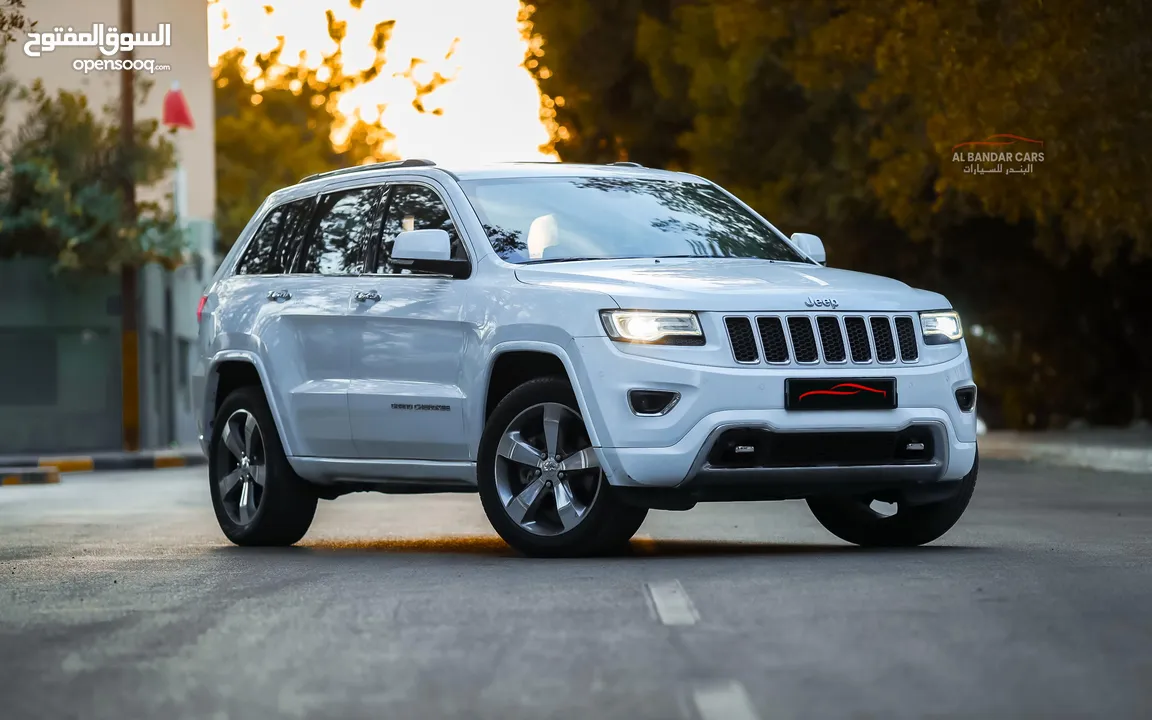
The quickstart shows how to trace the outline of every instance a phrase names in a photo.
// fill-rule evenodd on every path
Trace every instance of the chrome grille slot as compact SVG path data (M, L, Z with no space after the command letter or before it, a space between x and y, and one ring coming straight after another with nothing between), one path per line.
M820 359L811 322L808 317L798 317L794 316L787 319L795 357L798 363L816 363Z
M856 363L869 363L872 358L872 351L865 320L861 317L847 317L843 320L848 338L852 361Z
M915 326L911 317L903 316L895 318L896 329L901 358L905 362L915 362L918 358L918 349L915 334Z
M877 360L882 363L890 363L896 361L896 351L890 322L888 317L883 316L871 317L870 321L876 352Z
M821 344L825 361L831 363L841 363L846 361L845 345L840 324L837 318L833 316L819 316L817 320L817 325L820 335Z
M781 321L778 317L757 317L757 323L766 362L773 363L786 363L789 359L788 346Z
M726 317L725 322L734 358L738 363L747 364L757 363L760 359L751 323L747 317Z

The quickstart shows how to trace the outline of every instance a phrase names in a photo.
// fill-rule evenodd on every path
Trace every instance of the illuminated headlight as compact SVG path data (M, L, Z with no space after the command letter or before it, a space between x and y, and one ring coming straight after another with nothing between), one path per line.
M929 345L936 345L956 342L963 338L963 332L960 317L956 311L920 312L921 324L925 343Z
M607 333L611 339L620 342L674 345L705 345L705 338L696 314L691 312L669 312L618 310L606 310L601 312L601 319Z

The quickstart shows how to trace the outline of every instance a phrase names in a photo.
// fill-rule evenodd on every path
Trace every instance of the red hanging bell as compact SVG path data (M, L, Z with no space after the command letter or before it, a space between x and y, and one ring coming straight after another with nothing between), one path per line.
M190 109L186 99L177 82L173 84L172 89L167 92L163 100L162 123L171 128L180 128L193 129L194 125Z

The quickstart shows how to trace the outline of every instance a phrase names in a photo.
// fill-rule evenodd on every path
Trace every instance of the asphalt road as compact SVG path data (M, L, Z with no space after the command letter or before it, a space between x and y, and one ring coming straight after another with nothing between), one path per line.
M360 494L323 504L302 548L248 551L226 545L211 513L202 469L68 476L60 486L0 488L0 716L7 718L387 718L531 718L766 720L777 718L1152 718L1152 478L985 461L973 505L956 529L932 547L903 551L866 551L845 546L820 529L801 502L702 506L688 513L652 513L631 556L596 560L540 561L517 558L490 532L475 496L390 497Z

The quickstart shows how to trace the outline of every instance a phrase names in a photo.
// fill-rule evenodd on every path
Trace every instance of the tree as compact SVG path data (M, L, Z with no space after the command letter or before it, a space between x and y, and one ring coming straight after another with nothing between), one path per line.
M796 77L808 87L851 87L862 110L886 120L865 138L873 164L869 185L887 212L915 237L927 237L943 228L974 217L991 216L1035 225L1037 241L1057 259L1083 246L1099 267L1129 256L1152 257L1152 209L1147 202L1149 140L1145 131L1152 114L1152 100L1144 89L1152 79L1152 46L1146 30L1152 23L1152 9L1141 0L1096 3L1083 0L956 0L941 3L918 0L884 0L859 4L822 0L829 19L807 36L795 59ZM953 162L953 146L1005 133L1042 141L1045 159L1031 178L964 173L965 162ZM983 150L1036 151L1037 145L1002 137L1013 145L978 147Z
M332 137L342 127L336 104L344 93L375 78L383 64L383 50L394 23L378 23L373 39L378 61L366 71L348 75L343 68L342 51L346 25L328 11L328 33L337 44L336 52L323 58L318 66L306 66L301 58L295 65L287 64L282 56L283 40L273 52L257 56L249 63L243 50L234 50L222 56L214 69L216 116L217 224L224 250L230 247L261 203L271 192L296 183L308 175L387 158L383 145L392 136L384 129L355 116L335 146Z
M554 146L561 156L574 161L605 162L632 160L645 164L672 163L679 155L676 138L689 125L691 114L672 96L661 95L653 83L650 69L638 55L634 40L645 9L650 6L659 11L665 0L535 0L523 8L522 19L535 44L525 64L535 74L544 96L544 115L553 127Z
M1143 196L1151 182L1143 129L1152 110L1145 88L1149 72L1148 9L1138 0L1104 4L1075 0L959 0L947 3L918 0L776 0L584 1L537 0L524 11L536 38L529 62L555 105L553 138L564 160L599 161L632 158L649 165L688 170L722 182L784 229L823 234L835 265L888 275L945 293L980 335L968 335L981 388L981 413L1012 427L1058 426L1075 416L1113 424L1144 416L1152 399L1152 379L1140 369L1152 365L1152 332L1143 310L1152 300L1148 208ZM1045 161L1029 176L972 176L951 159L953 145L1006 132L1044 141Z
M35 23L27 18L24 14L25 8L25 0L0 0L0 36L6 44L12 43L16 38L16 32L25 33L34 29Z
M24 88L6 80L0 94L0 103L14 96L26 105L26 115L12 142L6 142L0 157L0 258L29 256L54 258L56 268L102 274L118 272L121 268L158 260L172 267L181 262L185 243L169 208L157 202L138 202L138 219L127 226L122 219L121 167L117 108L107 106L100 115L92 109L84 95L62 90L51 96L39 80ZM173 145L161 134L157 120L136 122L134 154L128 159L129 171L139 186L155 184L175 167ZM137 96L143 101L148 87L143 86Z

